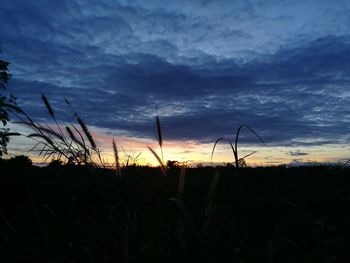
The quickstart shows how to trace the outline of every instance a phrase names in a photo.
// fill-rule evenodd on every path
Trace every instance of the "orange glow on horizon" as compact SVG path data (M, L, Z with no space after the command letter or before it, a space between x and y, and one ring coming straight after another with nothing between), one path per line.
M284 164L288 164L292 162L312 163L331 162L335 162L348 159L348 154L350 151L350 147L346 145L331 145L328 147L320 146L298 147L268 147L259 145L253 146L240 145L239 150L239 155L244 156L254 151L258 152L246 159L248 166L267 166ZM129 136L111 136L107 134L107 130L95 127L88 127L101 152L103 160L106 164L112 165L114 162L114 156L112 146L113 137L118 148L120 160L125 164L129 158L129 164L135 162L140 165L158 166L159 165L156 159L148 149L147 146L151 147L161 158L161 151L156 139L128 137ZM186 163L191 166L201 163L205 165L229 163L235 162L229 145L224 143L218 144L214 154L213 160L210 159L214 142L212 143L200 143L197 141L182 141L166 140L166 136L163 144L164 164L169 160L173 160ZM12 156L17 155L28 155L34 163L42 163L43 159L34 153L29 151L33 146L33 141L25 137L19 138L12 138L8 148ZM297 156L292 156L288 153L299 150L308 154Z

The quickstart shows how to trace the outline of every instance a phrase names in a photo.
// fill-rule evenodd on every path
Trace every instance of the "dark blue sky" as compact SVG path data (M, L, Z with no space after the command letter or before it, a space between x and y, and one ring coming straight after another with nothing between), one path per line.
M272 146L344 145L349 142L350 103L350 1L193 1L0 1L0 44L4 52L3 57L11 63L10 69L13 76L9 86L18 97L20 105L37 118L45 118L46 113L40 100L40 92L46 93L63 119L67 119L68 110L62 98L67 97L88 124L102 128L111 135L125 134L138 137L154 137L154 115L159 114L168 139L181 140L194 140L201 143L213 142L217 137L232 135L236 127L242 124L249 124ZM291 156L300 155L294 151Z

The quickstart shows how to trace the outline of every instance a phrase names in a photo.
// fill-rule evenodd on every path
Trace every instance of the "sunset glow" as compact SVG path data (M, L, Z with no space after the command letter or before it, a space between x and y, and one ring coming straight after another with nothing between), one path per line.
M286 147L258 144L254 145L239 145L239 156L242 157L250 153L257 152L245 159L248 166L273 166L285 164L297 165L302 164L331 163L346 162L350 150L350 146L346 145L337 145L298 147ZM91 127L92 134L100 149L104 160L107 165L114 165L114 154L112 148L112 139L114 138L120 153L121 162L125 165L128 159L130 164L158 166L159 164L156 159L148 149L147 145L153 149L161 156L160 148L155 138L136 138L124 136L111 136L109 131L95 127ZM189 166L206 165L223 165L234 162L234 157L230 145L226 142L219 143L216 148L213 159L211 161L211 155L215 140L211 143L201 143L194 141L182 141L166 140L166 136L163 146L164 158L164 163L169 160L173 160L185 163ZM9 147L11 153L10 156L21 154L29 155L34 163L40 164L43 160L43 158L34 153L29 151L35 142L28 138L16 138L16 142ZM29 130L19 125L11 125L12 130L20 131L28 134Z
M155 117L160 116L164 140L164 160L186 161L190 164L211 163L210 156L215 140L222 137L233 140L238 127L243 124L248 125L267 143L265 147L248 131L243 131L240 137L239 152L243 156L253 151L258 151L246 160L250 166L322 162L341 162L349 158L349 113L350 38L348 16L350 9L349 2L309 1L282 2L278 1L193 1L189 2L139 1L105 1L100 2L52 1L31 3L11 1L2 4L0 15L2 29L0 33L2 57L10 62L9 69L12 76L7 85L9 91L18 97L17 102L31 117L42 123L53 123L41 99L41 93L46 95L56 114L57 121L63 125L75 121L73 117L76 112L91 129L107 160L112 161L111 141L114 137L123 154L138 156L138 163L157 165L147 146L159 151L156 139ZM28 140L16 137L10 140L10 156L22 152L41 162L30 149ZM219 144L214 156L214 163L232 162L233 158L229 145ZM20 126L17 131L27 135ZM67 106L65 99L72 104Z

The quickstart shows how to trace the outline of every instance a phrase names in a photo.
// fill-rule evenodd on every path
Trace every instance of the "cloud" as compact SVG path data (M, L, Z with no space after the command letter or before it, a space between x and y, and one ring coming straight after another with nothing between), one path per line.
M295 151L290 151L288 154L291 156L301 156L310 155L308 153L299 151L299 150Z
M246 4L234 4L224 1L219 5L212 1L198 1L181 6L175 3L165 5L155 0L146 5L136 1L132 3L105 1L99 4L80 4L74 1L39 3L30 4L6 3L0 14L0 19L4 29L0 34L5 56L10 62L13 75L10 86L19 98L19 102L32 115L44 120L48 118L40 99L40 91L47 95L63 121L73 114L64 103L64 96L71 101L75 109L89 124L109 130L111 134L119 132L133 136L144 137L154 137L154 116L160 115L166 138L178 140L197 140L201 142L211 142L222 136L233 137L238 126L246 123L271 145L311 145L343 143L349 139L349 110L350 37L344 26L346 22L341 15L349 6L328 8L325 1L306 18L298 14L301 2L294 5L270 2ZM255 144L258 140L245 131L240 139L242 143ZM315 21L324 10L328 10L320 22L322 26L316 27ZM339 30L335 32L334 19L340 16Z

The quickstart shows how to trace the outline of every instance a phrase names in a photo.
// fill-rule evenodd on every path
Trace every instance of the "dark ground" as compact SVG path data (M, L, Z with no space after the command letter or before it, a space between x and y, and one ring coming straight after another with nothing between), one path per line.
M123 177L118 179L113 171L99 169L60 166L41 168L25 164L1 161L0 169L0 262L188 262L350 262L350 170L333 167L266 168L243 168L237 172L232 168L199 168L186 170L184 192L182 196L178 194L180 169L171 169L167 177L163 177L157 168L131 167L123 171ZM217 178L212 182L218 170Z

